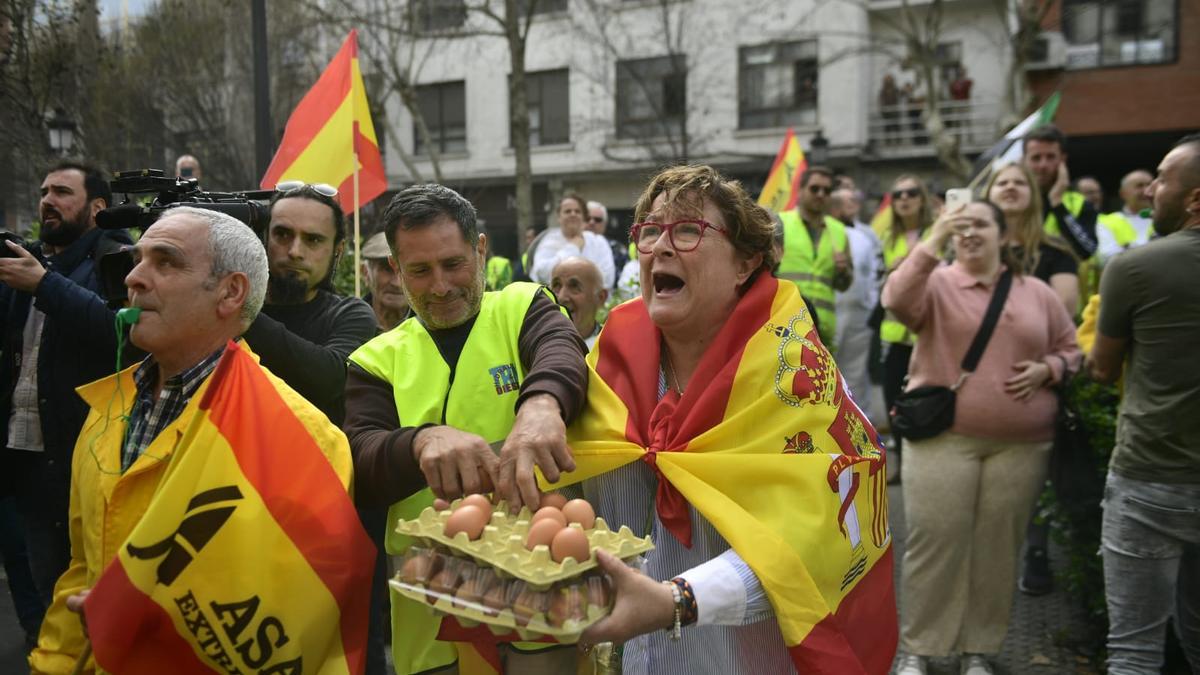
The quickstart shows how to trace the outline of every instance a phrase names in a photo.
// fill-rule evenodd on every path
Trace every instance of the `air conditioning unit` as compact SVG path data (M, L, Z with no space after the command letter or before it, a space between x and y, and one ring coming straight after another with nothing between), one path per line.
M1067 47L1065 39L1061 32L1053 32L1047 31L1039 34L1034 40L1030 48L1025 65L1025 71L1032 71L1056 69L1063 68L1067 62Z

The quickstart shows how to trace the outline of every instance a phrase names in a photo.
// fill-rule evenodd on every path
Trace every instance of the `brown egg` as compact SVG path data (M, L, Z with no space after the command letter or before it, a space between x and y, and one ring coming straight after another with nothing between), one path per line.
M530 522L534 524L546 519L551 519L559 523L560 527L566 526L567 520L562 511L555 507L551 506L547 506L539 509L533 516Z
M455 594L455 605L462 606L467 603L474 604L479 604L486 590L490 579L485 579L479 575L475 575L462 583L458 588Z
M586 601L581 588L577 585L570 586L553 591L547 614L547 621L551 626L560 627L568 620L580 621L586 618Z
M433 508L437 511L442 511L447 510L450 506L450 502L444 499L439 498L435 498L433 502Z
M456 589L461 581L461 575L457 567L446 566L431 579L429 586L430 593L427 593L427 600L430 604L434 604L438 598L436 594L453 597Z
M557 520L549 519L545 519L532 524L528 532L525 544L526 548L532 551L536 546L543 545L550 546L552 541L557 533L564 528Z
M479 494L473 494L464 497L460 503L459 508L463 506L470 505L476 506L482 511L489 514L493 511L493 506L490 500L485 495Z
M424 551L414 555L404 562L399 574L400 578L404 583L425 585L438 570L440 561L432 551Z
M560 510L567 501L566 497L559 493L555 492L551 492L549 493L544 493L541 497L539 505L539 508L543 508L548 506L552 506Z
M588 560L590 556L589 543L586 535L580 530L572 527L568 527L560 530L554 537L551 543L551 555L554 561L563 562L567 557L574 558L578 563Z
M537 591L527 586L519 594L513 602L513 613L518 625L525 626L535 616L546 611L549 601L549 594L545 591Z
M566 519L567 523L579 523L582 528L586 530L594 527L596 518L594 509L590 503L582 499L575 499L566 503L562 508L562 512Z
M485 606L497 613L509 607L510 583L499 579L496 584L489 589L484 595L482 601Z
M446 521L444 532L447 537L453 537L460 532L465 532L470 540L478 539L489 519L490 511L486 512L473 505L462 505L451 514Z

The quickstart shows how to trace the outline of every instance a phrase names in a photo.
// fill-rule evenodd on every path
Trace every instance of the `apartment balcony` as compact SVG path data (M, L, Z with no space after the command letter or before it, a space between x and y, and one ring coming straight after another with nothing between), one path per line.
M894 106L878 106L870 114L868 132L869 146L877 158L886 159L934 156L935 150L923 119L923 107L902 104ZM1003 105L998 101L945 101L939 104L939 111L948 133L959 136L962 150L968 153L980 152L995 143L1001 135L1000 126Z

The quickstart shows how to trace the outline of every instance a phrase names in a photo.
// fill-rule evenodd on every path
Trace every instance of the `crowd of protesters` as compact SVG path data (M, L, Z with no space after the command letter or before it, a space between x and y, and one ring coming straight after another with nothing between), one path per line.
M84 162L64 161L45 172L38 241L0 256L0 431L4 432L0 532L4 565L34 672L71 673L86 641L79 606L154 493L165 436L187 418L230 338L241 339L282 384L297 415L348 439L359 519L377 545L365 672L384 674L386 642L397 673L458 672L459 656L423 607L386 595L387 558L408 546L389 527L439 499L495 490L515 506L539 504L535 467L551 482L577 469L569 441L593 420L615 370L589 368L588 354L654 353L616 360L637 396L683 411L711 384L713 363L746 349L756 331L731 341L735 320L755 303L794 303L839 366L841 391L873 416L886 448L887 480L903 490L906 526L900 590L898 675L922 675L931 658L957 655L966 675L987 675L1006 638L1014 589L1037 595L1052 589L1046 526L1031 518L1047 480L1063 391L1074 376L1122 384L1117 437L1104 491L1101 547L1110 622L1107 651L1109 673L1150 673L1161 667L1167 627L1173 625L1192 668L1200 669L1200 381L1200 285L1200 135L1182 138L1155 169L1133 167L1120 183L1121 209L1106 214L1070 182L1063 133L1044 125L1022 139L1023 160L994 167L970 201L948 205L915 173L898 176L873 224L861 220L863 197L852 179L812 166L800 178L798 208L775 216L711 167L674 167L653 178L638 202L629 240L616 236L606 206L570 192L560 197L548 227L513 260L494 255L468 201L444 186L418 185L397 192L361 252L367 298L341 296L332 284L348 231L335 187L280 183L270 203L270 223L259 239L226 215L186 208L169 211L133 245L136 264L124 282L144 318L122 334L116 308L102 296L99 258L134 243L128 232L96 228L96 215L113 201L103 172ZM788 672L796 664L783 643L769 585L728 541L719 523L684 502L683 527L661 507L663 472L641 461L588 479L577 488L605 518L656 541L641 574L599 555L617 590L613 613L583 634L581 643L624 642L627 672ZM951 392L949 420L906 436L886 415L932 388ZM82 450L76 440L104 406L100 391L125 378L131 382L119 433ZM502 650L508 672L575 672L578 650L544 646ZM518 386L501 389L493 364L505 364ZM112 449L112 461L80 462L79 455ZM879 98L890 106L900 94L890 79ZM1096 320L1077 330L1077 313L1086 305Z

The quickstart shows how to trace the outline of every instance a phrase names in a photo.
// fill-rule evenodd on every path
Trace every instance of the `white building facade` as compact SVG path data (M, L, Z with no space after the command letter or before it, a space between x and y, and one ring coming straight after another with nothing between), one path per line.
M882 51L897 47L887 27L900 10L892 0L542 0L525 50L530 110L536 224L553 224L557 196L570 190L609 205L613 236L631 223L631 209L647 178L659 167L681 161L711 163L757 192L788 129L793 128L806 149L819 132L828 142L828 163L856 178L869 193L886 190L893 175L906 171L938 173L932 150L914 133L890 139L878 105L880 82L889 71L903 82L915 77ZM416 47L422 64L414 74L422 115L431 132L445 182L459 189L477 205L499 254L516 254L514 163L509 127L509 56L505 39L488 35L448 38L447 34L493 26L452 0L422 10L432 36ZM948 67L960 61L974 83L970 101L947 103L964 122L964 147L978 149L991 144L1009 67L1003 25L987 0L947 0L941 36ZM408 110L397 104L386 111L395 133L385 151L390 184L400 188L416 178L396 156L399 149L412 156L422 178L431 179L433 168Z

